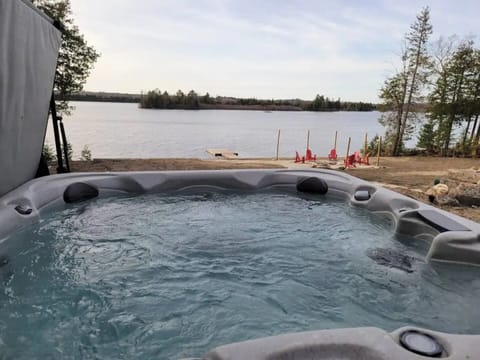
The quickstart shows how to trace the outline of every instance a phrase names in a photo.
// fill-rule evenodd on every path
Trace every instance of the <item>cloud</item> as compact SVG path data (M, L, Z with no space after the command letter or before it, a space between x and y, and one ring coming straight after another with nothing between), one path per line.
M171 1L144 0L136 2L124 0L72 0L76 21L88 40L98 48L102 55L87 84L88 90L139 91L158 87L172 91L181 88L237 96L274 97L298 97L311 98L317 93L354 100L375 101L384 76L394 64L401 40L422 4L415 1L393 2L341 0L337 2L301 1L280 2L271 0L258 1L248 0L242 2L225 0ZM446 0L432 3L432 15L451 7ZM457 9L453 12L459 22L469 14ZM445 27L446 19L441 15L439 28ZM462 25L461 30L478 29L477 25L466 27ZM471 3L467 8L471 11L478 6Z

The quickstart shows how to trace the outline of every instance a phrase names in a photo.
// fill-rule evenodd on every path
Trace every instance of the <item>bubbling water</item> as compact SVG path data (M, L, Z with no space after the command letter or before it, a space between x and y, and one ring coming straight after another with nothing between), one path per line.
M395 237L387 220L329 197L304 197L275 193L239 194L202 193L191 195L146 195L134 197L106 198L71 206L46 215L39 223L6 239L9 249L0 267L0 344L5 358L27 359L54 358L64 359L87 358L115 359L176 358L200 355L217 345L287 332L358 326L375 326L390 330L406 325L414 325L450 332L471 333L480 332L480 314L475 311L480 293L479 269L427 264L422 260L428 246L412 239ZM375 262L368 256L368 250L384 248L415 258L410 272Z

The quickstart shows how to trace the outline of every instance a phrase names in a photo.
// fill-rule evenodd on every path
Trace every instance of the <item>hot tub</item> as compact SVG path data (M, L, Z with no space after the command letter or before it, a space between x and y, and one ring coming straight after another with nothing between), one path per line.
M480 270L480 225L342 173L324 170L237 170L233 171L207 171L76 174L57 175L31 181L0 198L0 275L2 279L0 337L4 354L19 358L45 357L160 358L203 356L208 359L416 359L426 355L456 359L479 358L480 318L476 311Z

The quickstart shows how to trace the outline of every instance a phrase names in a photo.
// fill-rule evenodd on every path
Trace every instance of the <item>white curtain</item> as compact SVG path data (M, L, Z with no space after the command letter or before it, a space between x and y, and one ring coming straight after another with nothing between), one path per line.
M21 0L0 0L0 196L35 177L40 157L47 123L49 105L53 84L57 58L61 42L61 34L52 24L50 20L41 14L28 3Z

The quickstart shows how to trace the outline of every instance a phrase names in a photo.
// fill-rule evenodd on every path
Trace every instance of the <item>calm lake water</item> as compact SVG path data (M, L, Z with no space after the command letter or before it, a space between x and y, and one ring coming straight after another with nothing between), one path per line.
M352 138L351 152L362 147L365 131L371 138L376 134L383 135L384 129L378 122L380 112L279 112L216 110L155 110L139 109L137 104L85 102L74 102L75 109L72 116L65 118L64 122L68 139L74 148L74 157L78 158L84 145L88 145L94 158L141 158L164 157L184 157L207 158L211 156L206 153L207 148L227 148L238 152L241 157L275 157L277 133L281 129L280 156L293 157L296 150L304 154L306 146L307 132L310 129L310 149L319 156L326 156L333 146L334 132L338 131L337 152L342 156L346 151L348 136ZM47 134L47 143L54 144L52 129L49 127Z

